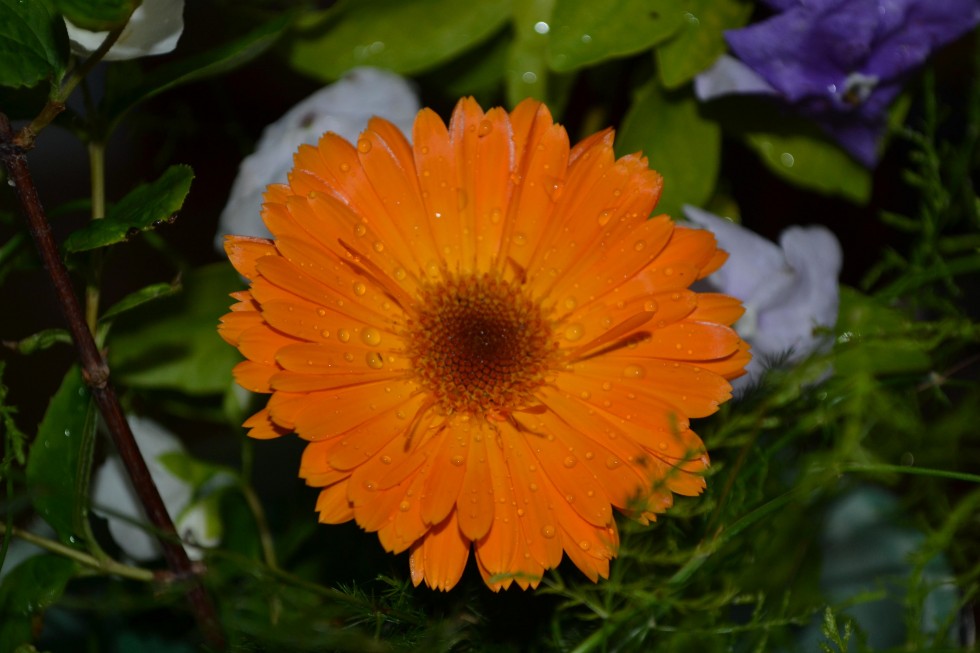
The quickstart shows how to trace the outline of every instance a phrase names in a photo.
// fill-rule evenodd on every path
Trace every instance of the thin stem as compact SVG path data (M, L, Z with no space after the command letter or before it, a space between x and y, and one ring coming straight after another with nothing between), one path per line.
M108 558L101 560L94 556L56 541L42 537L21 529L0 523L0 533L16 537L50 552L73 560L85 566L107 574L118 576L143 582L152 582L155 578L154 573L147 569L132 567Z
M93 140L88 145L90 168L91 206L91 220L97 220L105 218L105 144L100 140ZM97 249L92 252L85 299L86 322L91 333L95 334L98 323L100 293L100 282L103 265L103 253L101 249Z
M268 567L275 570L279 568L278 565L273 541L265 514L260 501L250 485L243 480L242 480L239 486L242 493L254 517L258 531L264 559Z
M88 328L66 267L60 255L26 161L25 150L16 143L6 114L0 113L0 154L29 226L29 230L52 281L60 304L79 354L83 378L90 388L147 516L159 534L159 540L169 567L177 577L191 579L187 594L190 606L207 641L216 651L225 649L225 639L218 623L214 607L177 536L173 523L136 443L113 387L109 382L109 369Z
M88 74L95 65L100 61L116 42L124 29L126 24L110 32L98 49L79 66L75 68L59 89L53 93L40 113L29 124L22 128L12 140L15 145L26 150L33 148L37 135L64 110L66 101L77 86Z

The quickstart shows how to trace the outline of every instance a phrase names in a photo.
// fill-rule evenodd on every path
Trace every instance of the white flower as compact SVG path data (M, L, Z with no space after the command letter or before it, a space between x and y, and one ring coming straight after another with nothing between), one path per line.
M396 74L368 67L352 69L344 78L318 91L293 107L277 121L266 127L254 153L244 159L232 187L228 203L221 214L215 244L219 252L223 252L224 235L231 234L271 237L260 216L263 195L268 185L287 182L287 173L293 166L293 156L302 143L315 145L324 133L331 131L353 142L374 115L392 121L403 133L410 134L415 117L420 108L418 99L409 82Z
M195 500L195 488L188 480L174 473L165 463L169 454L184 454L184 447L174 435L152 420L131 415L128 419L137 444L145 460L153 480L182 540L205 547L217 545L220 539L220 526L215 513L215 505L204 500ZM93 481L92 496L94 512L107 519L110 534L124 552L135 560L144 561L155 559L163 553L148 521L122 462L117 456L110 456L98 470ZM200 549L190 546L187 554L193 559L201 559L202 553ZM208 484L212 487L228 483L228 478L211 478Z
M713 232L721 248L729 252L729 259L723 267L708 278L708 282L720 291L743 301L746 311L735 327L739 334L753 346L753 357L746 374L734 383L736 390L743 390L757 380L762 371L776 358L797 363L816 351L826 351L832 345L832 337L821 332L833 328L837 319L839 299L838 278L842 262L841 246L832 232L822 226L792 226L782 232L778 245L733 222L692 206L684 206L684 212L691 221Z
M142 4L134 11L118 39L105 56L103 60L123 60L168 53L175 49L184 27L183 18L184 0L143 0ZM78 27L65 20L72 51L77 55L86 56L95 52L104 41L109 32L92 32Z

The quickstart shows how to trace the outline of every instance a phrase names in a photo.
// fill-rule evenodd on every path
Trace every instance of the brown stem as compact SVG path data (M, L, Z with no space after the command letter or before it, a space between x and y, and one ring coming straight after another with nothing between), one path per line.
M8 117L0 112L0 154L29 225L29 229L52 281L71 334L78 350L85 382L89 386L141 502L150 521L160 535L159 540L169 567L176 577L191 580L187 593L188 600L208 644L215 650L223 650L225 646L224 636L216 617L215 609L176 534L176 530L139 450L109 378L109 370L89 330L66 268L61 258L28 168L24 149L15 143Z

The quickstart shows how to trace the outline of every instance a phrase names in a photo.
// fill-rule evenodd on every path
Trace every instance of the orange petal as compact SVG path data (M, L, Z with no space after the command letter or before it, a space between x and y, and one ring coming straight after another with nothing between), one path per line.
M449 591L461 578L469 555L470 543L460 532L455 513L451 513L447 519L431 529L421 541L413 545L410 557L410 569L413 583L417 586L424 580L428 588Z

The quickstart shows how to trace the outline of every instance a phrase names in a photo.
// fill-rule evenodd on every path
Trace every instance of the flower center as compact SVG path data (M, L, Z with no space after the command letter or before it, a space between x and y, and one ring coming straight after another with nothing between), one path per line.
M501 280L488 274L464 275L422 289L415 319L409 325L409 353L417 379L437 400L445 413L466 412L473 414L508 413L532 403L533 391L543 383L544 374L558 349L549 323L544 317L540 306L525 295L518 284Z

